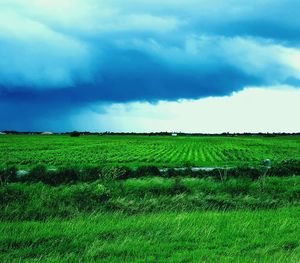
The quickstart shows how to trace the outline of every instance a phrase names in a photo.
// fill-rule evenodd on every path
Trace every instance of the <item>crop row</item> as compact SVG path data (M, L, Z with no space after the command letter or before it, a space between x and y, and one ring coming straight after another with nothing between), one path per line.
M64 136L50 136L48 137L23 135L25 136L5 136L0 138L0 164L5 165L32 166L38 164L44 164L49 166L74 165L97 165L102 163L115 164L122 164L134 167L142 165L156 165L162 167L170 167L193 166L255 165L265 158L277 162L287 159L300 159L300 153L299 148L300 142L300 138L266 138L254 137L230 138L208 137L174 138L162 137L154 138L143 136L86 136L82 138L72 138Z

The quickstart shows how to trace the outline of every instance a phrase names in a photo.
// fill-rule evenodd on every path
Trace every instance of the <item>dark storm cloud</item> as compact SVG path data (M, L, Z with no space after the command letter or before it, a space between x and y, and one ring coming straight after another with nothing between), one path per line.
M300 83L299 49L300 23L298 18L299 2L294 0L282 1L228 1L212 0L162 1L121 1L69 0L57 1L43 0L37 1L3 0L0 5L0 110L1 128L10 127L23 127L22 121L35 129L42 127L39 120L47 118L53 119L68 115L83 107L98 102L112 102L172 100L226 95L250 85L270 85Z

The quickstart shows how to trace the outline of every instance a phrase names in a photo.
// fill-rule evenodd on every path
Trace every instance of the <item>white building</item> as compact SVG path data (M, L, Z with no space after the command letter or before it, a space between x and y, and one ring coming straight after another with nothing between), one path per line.
M40 134L44 135L53 135L53 133L51 132L44 132Z

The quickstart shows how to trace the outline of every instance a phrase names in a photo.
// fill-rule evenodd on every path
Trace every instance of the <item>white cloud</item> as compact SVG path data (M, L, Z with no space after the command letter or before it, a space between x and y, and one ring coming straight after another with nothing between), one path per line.
M164 32L171 31L177 28L179 22L175 18L171 17L163 16L165 17L156 16L145 13L146 14L137 14L117 17L113 19L110 23L105 23L97 27L103 31L142 31L144 32L151 31L162 33Z
M126 9L132 5L125 6L106 2L108 1L86 0L36 0L20 1L16 0L11 2L5 0L0 5L3 10L16 12L23 17L27 17L45 24L49 24L58 30L72 34L98 34L110 32L133 31L165 32L175 29L179 23L176 18L168 15L157 15L153 13L151 9L142 11L141 10L134 12L132 9L128 10Z
M201 132L205 133L230 132L300 132L300 124L298 120L298 115L300 111L300 90L285 86L280 86L273 89L269 87L263 88L247 88L230 96L224 97L213 97L196 100L182 100L174 102L161 101L157 104L144 103L140 102L97 106L84 110L77 115L74 115L71 120L74 128L83 130L104 131L123 131L128 132L135 131L140 132L163 131Z
M277 44L270 40L247 37L235 37L213 36L194 36L186 40L185 49L186 54L196 63L208 64L216 65L224 63L255 77L260 77L268 82L279 83L283 82L290 77L300 78L300 49L292 47L287 47ZM179 56L178 61L185 61L183 57Z
M54 31L47 26L34 20L13 13L5 12L0 12L0 41L1 45L0 52L0 84L10 86L28 86L40 88L41 87L61 87L73 85L75 77L83 82L91 80L91 58L88 46L76 39Z

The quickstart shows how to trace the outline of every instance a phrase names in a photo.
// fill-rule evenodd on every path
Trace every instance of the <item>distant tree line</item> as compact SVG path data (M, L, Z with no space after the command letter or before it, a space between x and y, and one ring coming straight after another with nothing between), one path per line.
M299 136L300 132L296 133L288 133L284 132L278 133L265 133L261 132L257 133L251 133L247 132L243 133L231 133L227 132L221 133L189 133L179 132L174 134L178 136L224 136L228 137L241 136L261 136L265 137L286 136ZM53 132L53 134L60 135L69 135L72 137L77 137L81 135L116 135L120 136L123 135L158 136L171 136L175 132L151 132L147 133L127 132L108 132L110 131L102 132L98 132L78 131L74 131L70 132L65 132L59 133ZM29 134L36 135L41 134L44 132L28 131L21 131L7 130L3 130L2 133L9 134L16 134L14 135L23 134Z

